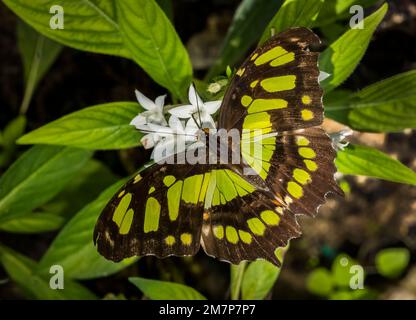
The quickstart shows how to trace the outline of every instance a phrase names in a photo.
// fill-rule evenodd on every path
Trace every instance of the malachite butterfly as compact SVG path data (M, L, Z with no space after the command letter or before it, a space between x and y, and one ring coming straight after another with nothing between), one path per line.
M131 256L154 255L158 257L194 255L202 247L208 255L236 264L243 260L265 259L280 266L277 249L286 246L290 239L297 237L301 234L295 215L302 214L314 216L329 192L343 194L334 179L335 168L334 161L336 153L327 134L318 126L323 122L322 90L319 85L318 53L311 50L321 42L311 30L304 28L292 28L273 37L253 52L236 72L226 92L219 111L218 127L228 130L239 129L241 142L241 155L246 164L155 164L141 171L117 192L104 209L97 222L94 232L94 240L100 253L109 260L118 261ZM257 139L254 134L244 132L251 129L269 136L264 139ZM255 175L243 175L245 165L257 171ZM253 150L261 150L261 157L257 157Z

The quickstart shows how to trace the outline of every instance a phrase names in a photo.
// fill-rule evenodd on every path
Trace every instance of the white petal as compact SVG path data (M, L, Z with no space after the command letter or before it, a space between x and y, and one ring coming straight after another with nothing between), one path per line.
M182 124L179 118L173 115L172 115L169 120L169 126L172 130L174 132L183 133L184 131L183 125Z
M147 111L149 114L147 118L147 121L154 124L163 125L167 125L167 124L166 120L163 115L159 110L154 110L156 111Z
M213 129L211 128L216 128L215 122L213 118L207 113L203 113L201 116L202 123L202 127L204 128L207 127Z
M151 123L149 123L148 126L149 128L152 132L161 136L168 137L172 136L174 134L172 129L170 127L166 127L158 125Z
M131 120L130 125L136 126L136 127L146 124L146 117L142 115L144 114L140 114L138 115L134 118Z
M160 95L162 96L158 96L155 101L155 104L161 109L163 108L166 96L167 95Z
M194 132L198 130L199 130L199 128L197 124L193 118L190 118L187 122L185 128L185 132L193 133Z
M213 114L220 108L222 101L223 100L218 100L216 101L211 101L204 103L205 109L205 111L209 113L209 114Z
M194 106L192 105L183 105L171 109L170 108L169 113L179 118L190 118L195 111L196 111Z
M319 78L318 76L318 81L321 82L325 80L326 79L331 76L330 74L323 71L320 71Z
M191 84L188 94L189 102L198 109L198 108L202 108L203 104L203 102L199 96L198 95L193 85L194 84Z
M156 108L156 107L155 103L141 93L140 91L136 90L135 89L135 93L138 101L142 107L148 110L155 110Z

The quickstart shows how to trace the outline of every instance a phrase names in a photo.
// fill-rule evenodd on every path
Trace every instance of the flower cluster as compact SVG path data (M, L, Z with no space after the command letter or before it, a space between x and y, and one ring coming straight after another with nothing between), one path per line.
M145 134L141 140L142 145L147 149L154 148L151 158L157 161L160 155L166 157L174 153L179 153L197 142L197 133L200 128L216 129L215 120L211 117L219 108L221 104L221 100L217 101L203 102L197 93L193 85L190 85L188 96L190 104L177 106L168 110L168 114L164 113L164 107L165 95L157 97L154 102L136 90L136 96L139 103L146 111L142 112L135 117L130 123ZM166 120L165 116L170 114L168 121Z

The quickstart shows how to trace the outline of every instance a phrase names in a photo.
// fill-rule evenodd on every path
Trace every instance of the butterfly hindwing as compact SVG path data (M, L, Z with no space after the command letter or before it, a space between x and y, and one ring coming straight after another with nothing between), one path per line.
M265 191L257 190L251 193L236 198L224 205L213 206L205 211L202 229L202 246L207 254L232 263L237 264L244 260L252 261L261 258L265 259L279 266L281 262L276 254L276 249L287 245L289 240L300 235L300 229L293 215L287 212L287 210L277 202L273 201L273 194Z

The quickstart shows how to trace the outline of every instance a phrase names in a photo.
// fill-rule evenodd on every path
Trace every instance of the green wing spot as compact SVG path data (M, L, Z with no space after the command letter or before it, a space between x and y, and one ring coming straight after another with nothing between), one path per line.
M160 211L161 207L159 203L156 198L150 196L147 200L146 204L144 222L144 232L147 233L153 231L157 231L159 226Z
M284 49L284 48L280 46L277 46L273 48L260 55L254 62L255 65L258 66L266 63L279 57L284 55L288 53L288 51Z
M203 179L204 175L200 174L199 175L195 175L187 178L184 180L182 196L182 199L187 203L197 204L198 203L199 193L200 192Z
M243 125L243 129L248 130L256 130L264 128L271 127L272 123L270 122L270 118L271 118L270 114L266 112L258 112L256 113L248 114L244 119Z
M260 213L261 217L261 218L266 224L274 226L278 225L280 221L280 218L278 214L271 210L266 210Z
M266 92L276 92L290 90L295 88L296 84L295 85L296 79L296 75L288 75L284 76L279 76L275 77L267 78L261 81L260 84Z
M318 167L316 163L317 162L315 162L311 160L303 160L308 170L312 172L316 171Z
M216 174L215 170L213 170L210 176L208 187L206 193L204 208L206 208L206 209L211 207L213 202L214 202L214 198L216 194L218 191L216 188Z
M227 174L226 170L217 170L217 186L220 192L225 198L226 202L230 201L236 197L237 197L237 191L233 182Z
M304 158L308 159L312 159L316 157L316 153L315 152L312 148L306 147L301 147L298 149L298 153Z
M168 187L170 187L176 180L176 179L173 175L169 175L165 177L164 176L163 183Z
M288 183L287 189L288 191L293 197L298 199L302 197L303 195L303 190L301 186L295 182L291 181Z
M284 55L273 60L270 64L270 66L275 67L280 66L286 64L295 60L295 56L294 52L290 52L290 53Z
M219 225L220 226L214 226L213 228L213 232L215 237L221 240L222 238L223 240L224 234L224 230L223 226Z
M303 185L307 184L307 183L311 182L311 177L309 173L302 169L295 168L293 172L293 176L296 181Z
M244 95L241 99L241 104L245 107L249 106L253 99L249 96L248 95Z
M175 221L177 219L179 211L181 197L182 193L182 189L183 181L177 181L176 183L169 188L167 194L168 204L169 218L171 221Z
M260 219L256 218L250 218L252 219L248 219L247 222L248 226L252 233L261 236L264 234L266 228L264 224L262 223Z
M210 173L206 173L205 175L204 173L204 178L202 183L201 190L199 196L199 202L203 202L205 198L210 181L211 174Z
M243 230L239 230L238 232L241 240L243 240L241 241L247 244L250 244L252 242L252 238L251 234Z
M120 227L127 210L130 204L132 198L132 194L130 193L126 193L120 201L114 212L114 214L112 220L116 223L118 227Z
M154 192L156 190L155 187L152 186L149 190L148 194L150 194Z
M287 108L288 103L286 100L282 99L255 99L252 103L248 109L249 114L250 113L254 113L273 110Z
M134 213L133 209L129 209L125 215L123 220L122 221L119 231L119 233L124 235L129 233L132 224Z
M181 234L180 238L181 242L185 245L191 245L192 241L192 235L189 233L184 233L182 234Z
M226 238L228 241L229 242L234 244L238 243L239 239L237 232L235 228L231 226L226 226L225 232L226 234Z
M174 236L170 235L165 238L165 242L168 246L172 246L175 242L175 240Z

